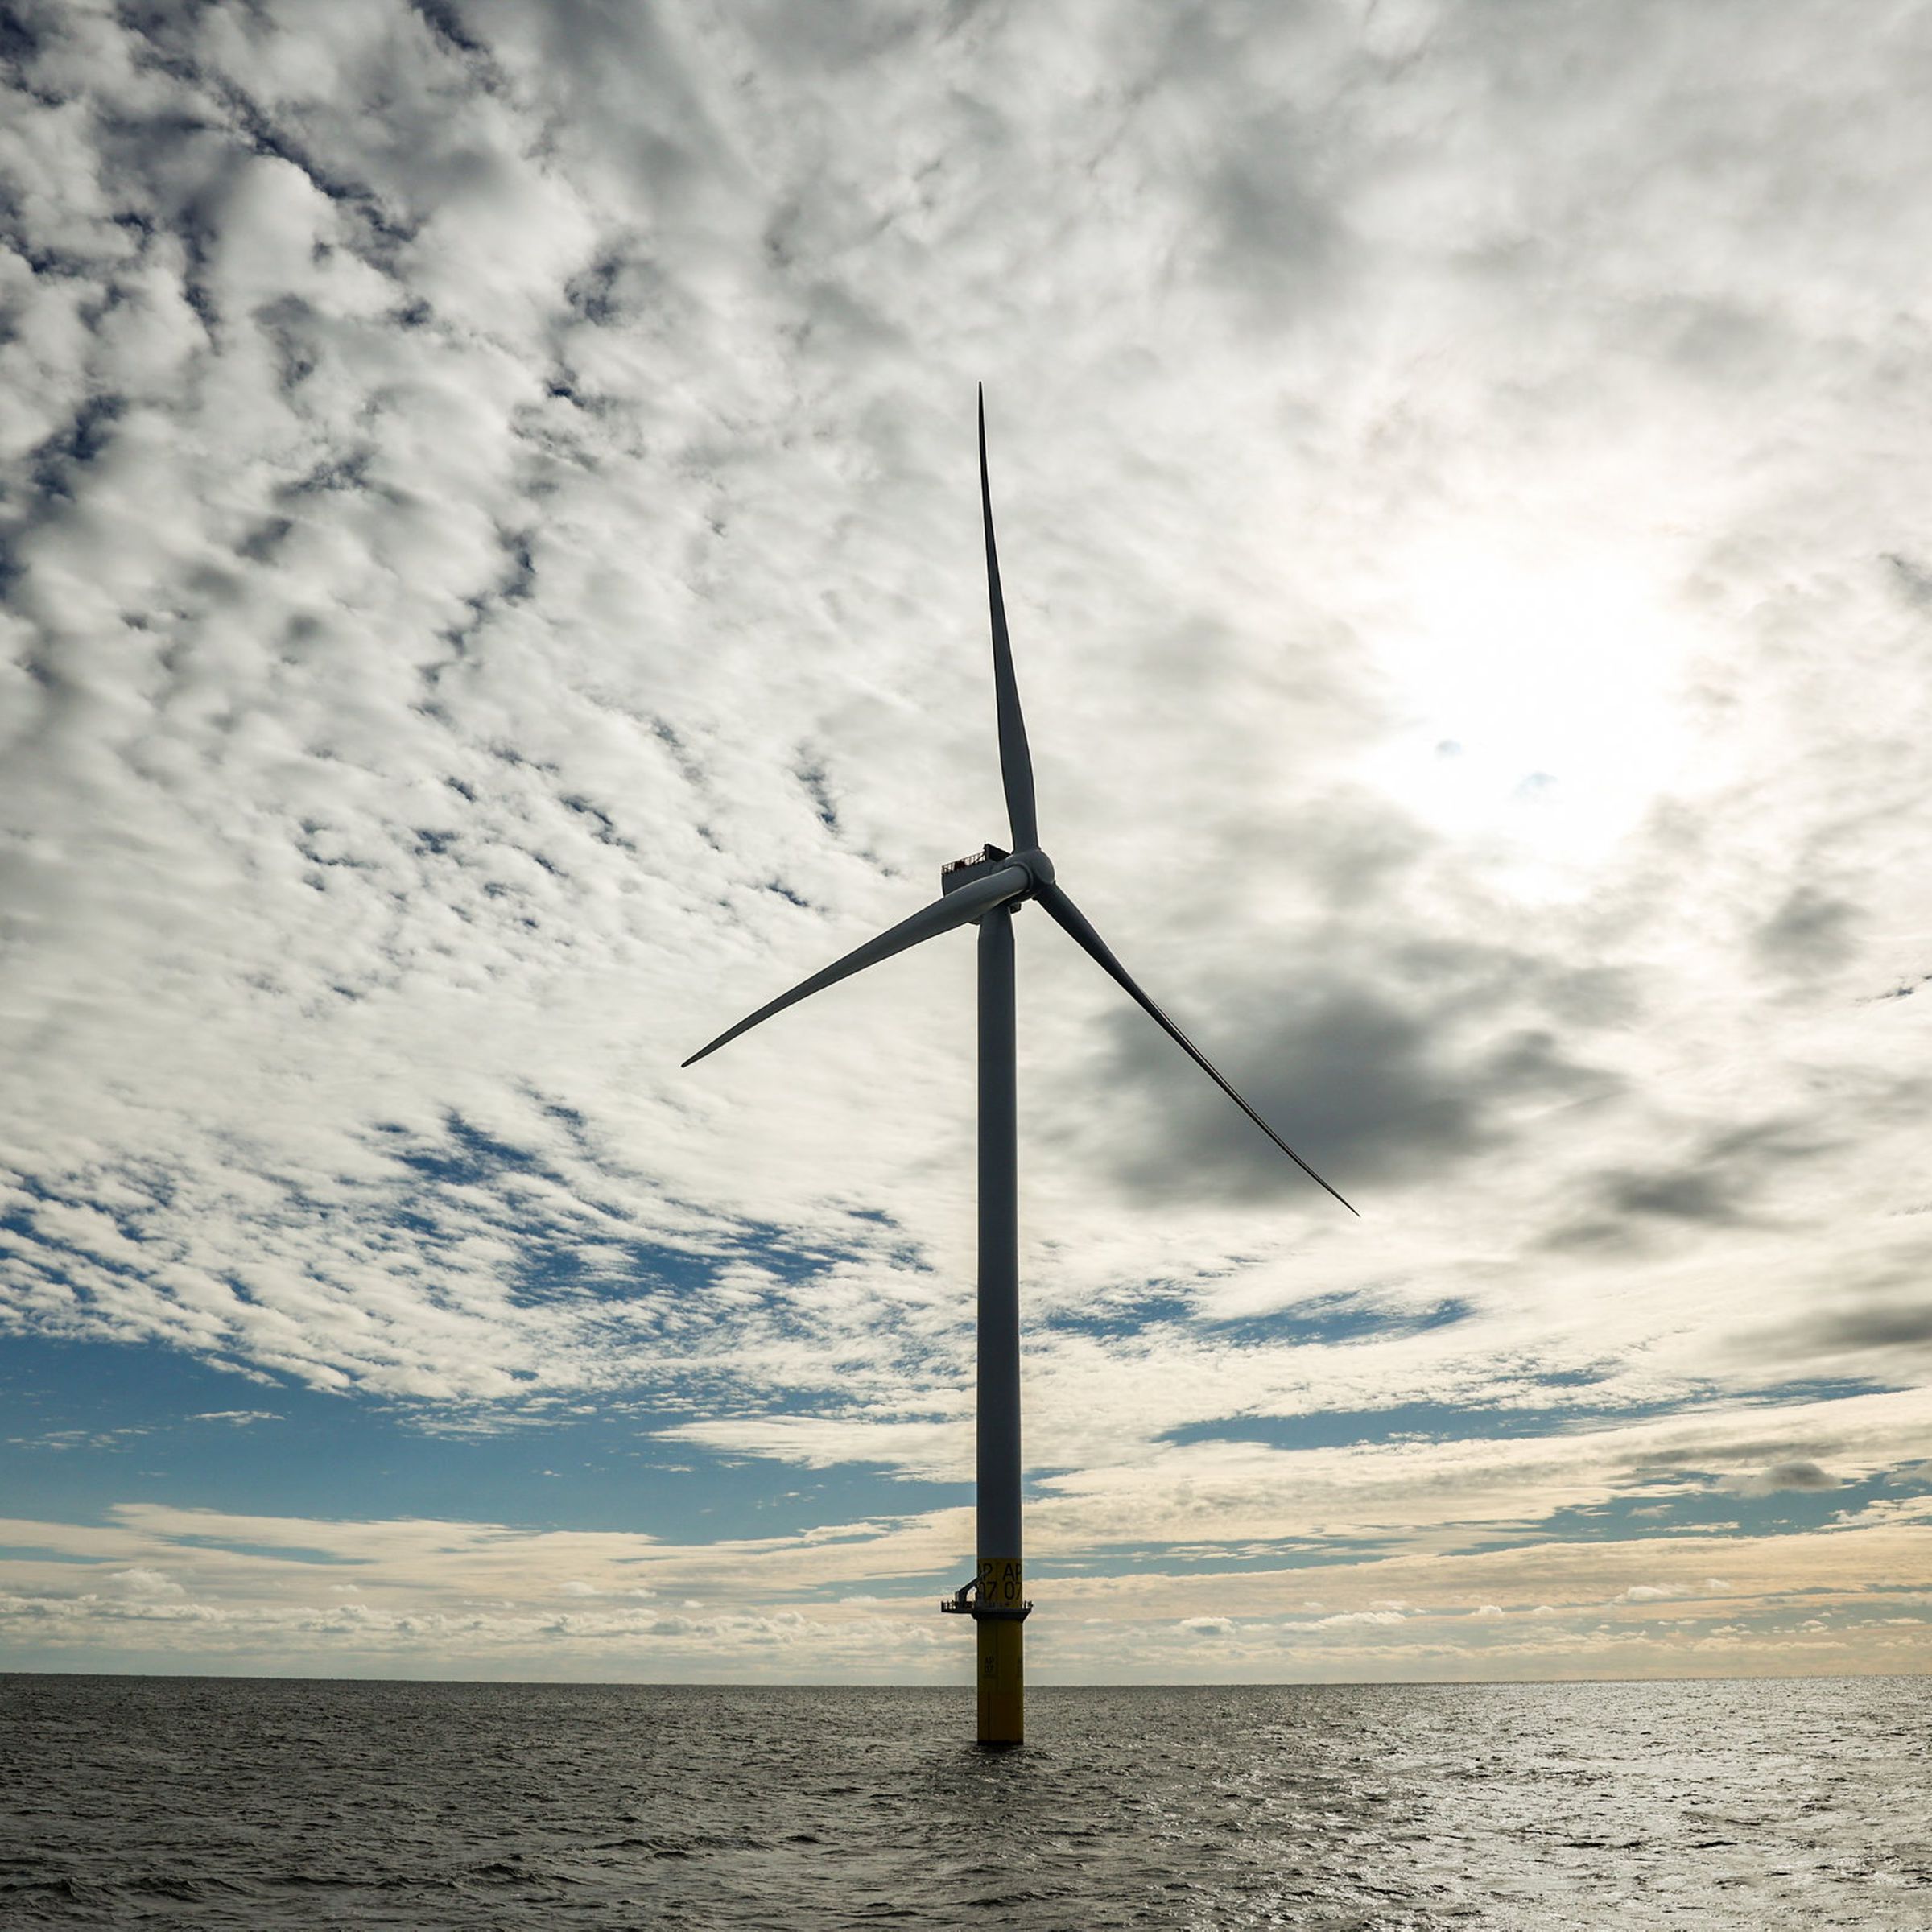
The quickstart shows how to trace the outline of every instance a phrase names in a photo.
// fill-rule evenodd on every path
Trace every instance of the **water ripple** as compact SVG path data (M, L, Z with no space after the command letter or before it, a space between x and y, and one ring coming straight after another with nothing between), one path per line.
M464 1685L12 1676L0 1678L0 1918L10 1926L277 1929L324 1922L394 1927L770 1927L775 1932L870 1925L979 1926L992 1916L1031 1929L1301 1927L1302 1932L1567 1931L1608 1924L1908 1932L1932 1926L1932 1782L1926 1679L1641 1685L1035 1690L1025 1752L985 1756L962 1740L968 1695L925 1690Z

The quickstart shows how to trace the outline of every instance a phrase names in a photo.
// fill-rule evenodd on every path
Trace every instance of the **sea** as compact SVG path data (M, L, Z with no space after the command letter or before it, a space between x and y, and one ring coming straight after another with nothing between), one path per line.
M1932 1678L1539 1685L1042 1688L1030 1692L1026 1745L999 1754L972 1745L971 1692L927 1689L704 1687L13 1675L0 1677L0 1926L233 1928L1857 1928L1862 1932L1932 1927Z

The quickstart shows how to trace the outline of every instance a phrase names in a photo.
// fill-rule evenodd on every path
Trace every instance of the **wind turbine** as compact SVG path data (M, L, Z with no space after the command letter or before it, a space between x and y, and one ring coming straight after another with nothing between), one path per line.
M993 846L941 867L941 898L738 1022L682 1063L689 1067L761 1022L815 993L923 942L970 923L978 926L978 1018L977 1521L976 1577L940 1607L976 1619L978 1654L978 1740L984 1745L1015 1745L1023 1740L1023 1624L1033 1605L1024 1600L1022 1572L1013 913L1022 902L1034 900L1137 1003L1278 1147L1352 1214L1357 1212L1288 1145L1137 985L1063 890L1038 841L1033 776L1004 609L988 481L983 388L978 406L978 443L1001 766L1013 850Z

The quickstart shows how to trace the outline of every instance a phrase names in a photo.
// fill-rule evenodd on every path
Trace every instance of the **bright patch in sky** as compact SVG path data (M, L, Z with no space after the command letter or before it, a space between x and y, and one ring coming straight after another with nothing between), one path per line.
M1696 639L1672 601L1657 558L1642 550L1577 549L1555 539L1499 531L1492 522L1437 535L1389 562L1389 578L1397 593L1374 654L1390 680L1396 728L1364 764L1371 782L1439 833L1497 852L1513 887L1528 893L1580 892L1654 802L1683 782L1691 735L1683 701Z

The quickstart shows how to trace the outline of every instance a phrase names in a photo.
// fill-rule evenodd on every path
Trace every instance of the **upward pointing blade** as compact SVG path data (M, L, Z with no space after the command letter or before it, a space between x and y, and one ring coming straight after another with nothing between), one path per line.
M1353 1214L1360 1215L1352 1204L1301 1158L1134 981L1084 915L1058 885L1049 883L1038 889L1037 898L1051 915L1149 1014L1292 1161Z
M1026 851L1038 845L1033 774L1013 663L999 572L988 477L983 385L979 396L978 439L1001 773L1015 850Z
M1024 867L1008 866L962 886L852 952L733 1026L681 1063L687 1068L767 1018L825 988L926 940L976 919L990 907L1027 890L1033 881Z

